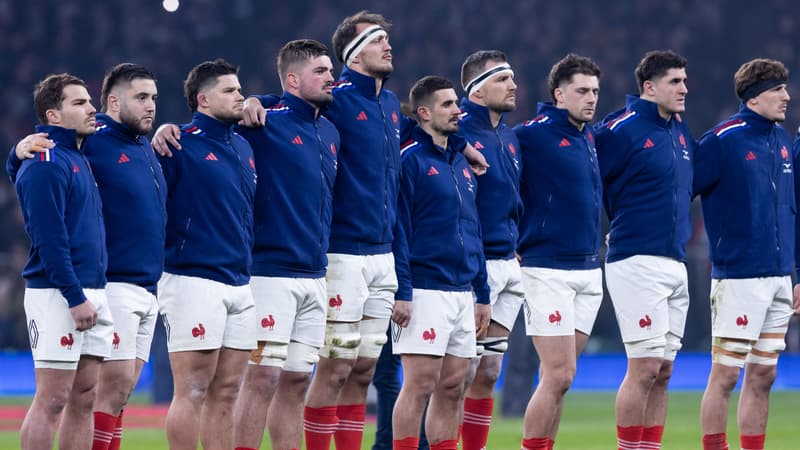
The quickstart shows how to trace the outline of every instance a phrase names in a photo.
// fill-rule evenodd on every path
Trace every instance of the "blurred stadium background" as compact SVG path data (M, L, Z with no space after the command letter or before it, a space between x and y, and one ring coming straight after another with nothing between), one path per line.
M159 92L157 122L185 122L190 116L182 94L182 81L189 69L200 61L221 57L241 66L240 78L246 94L281 92L274 63L279 47L288 40L307 37L327 43L340 18L366 8L383 14L394 23L390 33L396 71L386 85L403 99L415 80L427 74L440 74L457 81L463 57L480 48L498 48L508 53L519 86L517 111L507 116L512 125L535 115L536 101L548 101L545 80L551 64L570 51L593 57L603 69L598 119L623 105L623 95L637 91L633 69L645 51L672 48L688 58L689 91L686 119L696 137L739 107L733 91L733 74L740 64L754 57L780 58L790 70L789 91L800 85L796 40L800 27L800 3L788 0L711 0L700 2L685 0L632 0L602 3L590 0L544 1L477 0L449 1L443 0L378 2L297 0L290 2L251 0L182 0L174 13L164 8L177 4L175 0L116 1L62 0L0 0L0 103L4 117L0 121L0 146L4 153L35 126L31 93L35 83L49 73L67 71L86 79L98 108L100 84L106 68L123 61L141 63L157 73ZM28 243L12 186L4 176L0 182L0 368L0 394L30 394L33 380L22 301L24 283L19 274L27 258ZM688 265L692 300L682 354L677 361L675 387L701 390L709 368L709 262L698 203L693 208L695 233L688 247ZM624 373L623 350L609 300L605 299L575 385L579 389L614 389ZM779 389L800 389L800 335L796 318L788 336L789 354L781 361ZM522 390L530 387L536 364L525 360L533 351L526 338L520 336L513 345L518 354L504 372L522 378ZM169 373L164 364L164 341L154 343L154 361L146 370L138 393L150 396L153 378L166 383ZM800 121L800 106L790 106L786 127L793 137ZM155 384L156 398L168 398L166 388ZM517 385L512 389L518 402L528 401Z

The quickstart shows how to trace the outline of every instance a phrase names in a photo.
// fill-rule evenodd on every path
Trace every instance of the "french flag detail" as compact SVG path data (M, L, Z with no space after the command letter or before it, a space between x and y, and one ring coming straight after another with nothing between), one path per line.
M410 140L401 145L401 149L400 150L401 156L408 150L415 147L419 145L418 141Z
M279 103L271 107L267 108L266 107L266 112L269 113L285 113L289 111L290 111L290 109L286 104L282 103Z
M631 110L612 120L605 126L614 132L617 128L637 114L635 111Z
M107 129L108 127L109 126L102 122L97 121L99 122L96 122L96 132L101 132Z
M42 161L46 162L50 162L54 161L55 153L50 149L45 149L45 151L39 153L39 160Z
M548 123L550 120L549 116L545 115L539 115L529 120L524 123L524 126L528 127L529 126L536 125L534 124Z
M714 130L714 134L718 137L721 137L731 131L740 128L749 126L744 120L740 119L729 121L721 125Z
M343 80L341 81L335 82L332 88L334 90L336 90L346 88L353 86L352 82L351 82L347 80Z
M193 125L183 131L187 133L195 135L204 135L204 132L197 125Z

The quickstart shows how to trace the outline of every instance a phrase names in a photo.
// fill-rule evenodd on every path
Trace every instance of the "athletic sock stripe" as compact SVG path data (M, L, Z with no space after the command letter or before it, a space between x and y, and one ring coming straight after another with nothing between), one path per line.
M466 424L470 424L483 426L487 426L487 427L491 425L491 420L489 419L485 420L481 420L469 419L465 417L463 423Z
M306 421L304 421L304 430L320 433L327 434L331 434L335 432L337 424L323 424Z

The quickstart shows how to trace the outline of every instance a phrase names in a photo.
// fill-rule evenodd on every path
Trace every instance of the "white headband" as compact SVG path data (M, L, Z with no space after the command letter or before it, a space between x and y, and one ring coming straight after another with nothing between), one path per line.
M468 97L475 91L479 89L492 77L497 74L504 73L508 73L513 77L514 73L511 67L508 63L505 63L491 68L485 71L476 77L464 86L463 87Z
M344 49L343 54L345 65L350 65L353 58L359 54L364 48L364 47L374 39L383 36L387 36L386 30L379 25L373 25L366 28L349 43Z

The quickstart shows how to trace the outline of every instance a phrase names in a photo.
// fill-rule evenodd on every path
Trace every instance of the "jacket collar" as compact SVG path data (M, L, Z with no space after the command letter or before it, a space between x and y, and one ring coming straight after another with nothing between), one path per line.
M455 152L452 148L452 139L448 139L447 148L443 148L435 144L432 137L423 129L419 125L415 125L412 131L412 137L425 147L429 148L433 150L438 154L444 155L451 152Z
M643 118L665 128L669 126L670 122L675 121L677 116L674 113L669 121L665 121L659 114L657 103L632 95L626 95L626 108L634 111Z
M59 147L75 151L80 151L77 145L77 135L76 130L53 125L36 125L36 132L48 133L48 138L56 142Z
M97 113L96 118L97 126L100 127L103 125L116 132L134 140L138 140L139 135L137 134L126 125L116 121L108 115L104 113Z
M767 132L772 130L777 124L752 110L743 103L741 103L737 115L746 121L750 128L757 132Z
M375 98L375 88L376 78L362 74L346 66L345 66L341 73L340 80L345 80L349 81L357 88L359 92L368 97ZM385 77L381 86L381 92L382 92L389 77Z
M317 117L316 112L316 108L306 101L288 92L284 91L280 101L294 111L304 119L310 122L315 120Z
M220 121L200 112L194 112L192 123L196 125L205 132L208 136L216 138L230 140L232 129L235 124Z
M574 124L569 121L569 112L565 109L556 107L552 102L539 102L537 106L537 115L539 116L546 115L552 122L556 126L561 130L569 134L577 136L581 136L589 131L591 127L588 123L584 125L583 130L579 130Z
M487 128L492 129L496 129L492 126L488 107L480 105L471 101L466 97L462 99L460 106L463 112L465 112L479 121ZM502 113L497 128L499 128L504 124L503 117Z

